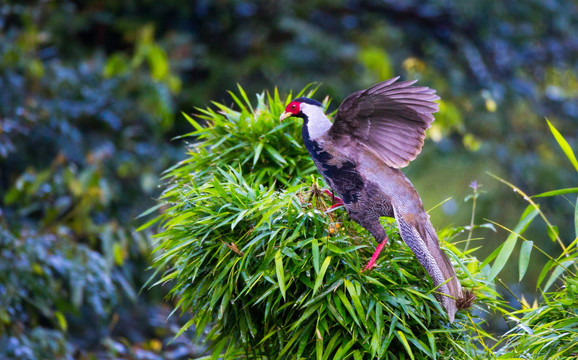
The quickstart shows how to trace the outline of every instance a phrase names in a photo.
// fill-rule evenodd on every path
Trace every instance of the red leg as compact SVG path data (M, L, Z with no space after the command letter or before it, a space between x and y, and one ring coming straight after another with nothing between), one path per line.
M333 210L335 208L339 207L344 206L344 203L342 202L338 202L336 201L335 203L326 210L327 211Z
M326 194L332 197L333 205L326 210L328 211L341 206L344 206L343 200L340 198L335 196L334 193L327 189L323 189L322 191Z
M366 265L362 271L363 272L367 270L371 270L375 265L375 263L384 247L387 243L388 240L387 235L384 240L380 243L378 245L370 260L367 265Z

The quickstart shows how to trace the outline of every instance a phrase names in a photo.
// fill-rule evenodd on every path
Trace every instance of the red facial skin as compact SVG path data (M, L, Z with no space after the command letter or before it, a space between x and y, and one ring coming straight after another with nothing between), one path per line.
M285 113L290 113L294 115L295 115L299 114L300 110L300 107L301 103L296 101L292 101L294 102L289 103L285 110Z

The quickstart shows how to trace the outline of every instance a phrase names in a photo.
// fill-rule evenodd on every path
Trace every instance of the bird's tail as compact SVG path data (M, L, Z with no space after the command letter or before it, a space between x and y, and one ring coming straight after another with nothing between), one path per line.
M437 299L447 312L451 322L454 321L455 314L459 308L467 307L464 298L474 296L469 293L464 296L462 289L453 267L447 256L440 248L439 242L435 231L425 213L420 217L410 214L401 214L394 208L395 216L402 239L414 253L419 261L433 279L433 283L437 287L435 295Z

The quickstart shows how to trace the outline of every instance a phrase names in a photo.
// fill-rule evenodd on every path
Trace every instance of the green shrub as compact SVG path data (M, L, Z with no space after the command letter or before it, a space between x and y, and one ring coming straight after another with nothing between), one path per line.
M23 231L18 238L0 225L0 245L2 260L0 264L0 335L0 358L23 359L72 358L72 348L65 336L68 326L65 314L78 314L81 310L91 314L94 319L105 319L112 305L116 303L118 295L111 279L112 275L101 255L82 244L77 244L65 234L47 234L43 235L30 231ZM94 328L107 325L101 320L99 324L91 324Z
M578 358L578 278L574 276L564 278L564 285L559 291L546 294L544 300L541 305L535 308L526 308L518 312L523 316L512 330L506 334L504 338L506 342L504 354L500 359L517 358L538 359L540 360Z
M0 46L0 359L71 359L80 347L89 359L91 352L102 345L101 341L108 336L131 336L123 329L122 306L134 307L138 290L148 276L147 272L150 238L143 233L135 233L135 217L151 204L157 190L157 174L177 159L175 148L164 139L171 126L174 102L168 85L138 63L115 77L106 77L107 60L100 51L91 50L89 54L80 54L70 61L60 57L47 59L41 54L58 52L53 42L56 36L49 22L58 11L47 10L60 4L2 5ZM139 299L144 303L160 303L163 294L155 292ZM80 17L68 6L67 19Z
M574 240L568 244L559 233L557 227L551 223L537 202L544 198L563 196L568 200L568 195L578 193L578 188L557 189L532 196L528 196L520 189L502 179L497 179L509 186L529 204L520 221L506 241L499 251L498 258L502 257L503 262L507 261L519 236L523 240L520 250L520 282L524 276L532 250L536 249L549 260L543 267L537 279L536 288L543 296L541 303L530 306L524 299L518 300L523 308L510 313L507 318L514 325L502 338L499 345L503 345L498 354L500 359L574 359L578 358L578 300L578 265L576 261L578 257L578 200L572 201L574 205ZM551 256L530 240L524 238L520 235L539 214L548 229L545 241L540 243L545 245L550 241L557 243L561 249L561 253L555 257ZM551 123L547 121L550 130L564 153L578 173L578 161L573 151L566 140ZM549 292L546 291L559 284L557 291Z
M300 122L292 120L279 126L278 119L289 98L281 101L278 95L259 94L257 107L252 108L241 88L242 101L234 97L241 111L235 111L221 104L215 104L219 111L200 109L206 128L189 118L196 130L189 136L198 136L199 142L191 147L188 158L169 170L166 175L167 185L159 205L164 209L163 214L142 227L149 226L160 221L162 231L156 236L155 266L166 271L158 283L174 280L172 294L178 301L177 309L192 313L193 318L182 330L194 325L198 334L209 326L214 358L223 358L338 359L469 358L486 357L490 352L485 343L490 336L480 329L478 321L468 312L460 311L454 324L449 323L444 312L433 296L431 283L413 254L399 239L396 227L389 221L383 220L392 241L379 261L380 267L368 273L359 272L371 255L373 247L370 235L349 219L343 210L325 213L330 201L321 194L318 176L303 176L313 172L313 165L300 141ZM474 289L484 309L498 310L503 306L490 284L483 280L488 274L476 259L458 249L447 241L461 230L441 230L442 245L453 261L463 286Z
M280 99L276 89L273 96L267 93L257 95L257 104L254 108L243 89L239 85L239 95L229 92L239 109L238 111L219 103L213 103L217 109L197 109L200 113L197 117L206 127L185 114L186 119L194 126L195 131L184 136L195 137L195 145L191 147L187 157L170 175L172 180L180 183L188 181L188 176L197 181L204 181L214 173L216 168L230 165L239 167L243 173L249 174L261 184L270 185L276 183L283 185L295 184L305 175L314 173L316 170L301 141L301 129L291 121L279 122L279 118L284 110L284 104ZM304 95L308 88L304 88L297 96ZM313 96L315 89L308 92L306 96Z

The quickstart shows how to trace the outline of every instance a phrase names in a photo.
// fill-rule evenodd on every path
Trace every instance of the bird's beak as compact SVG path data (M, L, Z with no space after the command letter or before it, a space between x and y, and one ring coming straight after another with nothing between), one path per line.
M287 118L293 115L291 112L284 112L280 117L280 121L282 121Z

